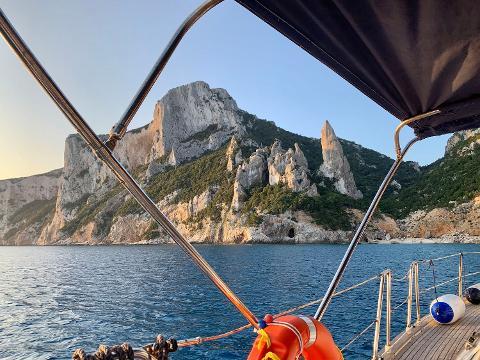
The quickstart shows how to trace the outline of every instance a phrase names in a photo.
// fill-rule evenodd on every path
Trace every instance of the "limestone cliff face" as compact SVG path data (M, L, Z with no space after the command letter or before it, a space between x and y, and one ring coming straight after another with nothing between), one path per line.
M48 216L57 196L60 178L62 174L61 168L44 174L15 179L4 180L0 181L0 243L26 244L30 244L35 242L46 218ZM29 228L24 227L27 222Z
M456 151L456 155L461 156L471 154L476 146L480 145L480 129L476 129L472 130L461 131L456 133L450 137L447 143L445 150L445 155L455 150ZM463 143L468 140L468 143L463 146L457 147L456 145Z
M231 139L231 140L227 149L226 155L227 157L227 170L232 172L234 168L241 163L243 159L242 156L242 152L237 140L235 136L234 135Z
M176 162L180 162L196 157L208 150L213 150L218 148L226 142L224 141L233 135L242 136L244 132L238 107L232 97L223 89L211 89L205 82L197 82L171 90L156 104L151 129L154 133L154 143L151 154L150 161L166 155L170 155L174 150Z
M241 137L244 132L235 102L224 89L211 89L205 82L195 82L169 91L156 105L151 123L141 128L128 132L115 149L114 154L127 169L134 170L141 166L147 166L147 179L165 170L166 166L175 166L189 159L197 157L208 151L217 149L228 141L234 133ZM71 135L66 139L63 174L60 184L53 220L43 230L39 239L39 243L52 243L63 239L67 236L61 232L66 223L75 219L78 214L78 209L93 198L99 198L115 185L116 181L108 168L98 160L79 135Z
M285 184L287 187L295 192L305 191L311 196L317 195L316 185L311 183L308 176L309 172L307 159L297 143L294 144L294 149L291 148L286 151L282 148L280 141L276 140L272 146L269 158L268 159L268 177L270 185Z
M232 207L236 212L242 207L242 203L247 199L247 191L255 186L268 184L272 185L283 184L288 188L296 192L304 191L310 196L314 196L318 195L316 185L312 184L308 176L309 172L307 159L297 143L294 144L294 149L283 150L280 140L276 140L270 148L266 147L258 149L246 160L237 168L236 176L234 184L234 193L232 201Z
M153 195L157 204L178 227L180 232L191 241L217 243L272 243L347 242L352 231L328 229L353 229L363 215L354 199L347 203L354 208L338 209L330 203L337 198L333 193L339 192L355 199L362 197L351 169L366 167L381 174L390 164L385 156L365 149L359 145L339 140L328 122L322 128L321 147L319 139L308 138L289 133L238 108L234 100L222 89L212 89L201 81L170 90L156 105L151 123L129 132L115 149L115 155ZM131 204L131 196L119 186L107 167L101 163L78 135L71 135L65 140L64 169L26 178L0 181L0 244L74 244L164 243L171 241L146 214ZM369 240L408 237L479 236L480 201L479 197L469 201L456 201L448 208L415 211L401 221L383 215L375 218L366 235ZM480 145L480 130L457 133L450 139L447 149L448 156L471 158ZM267 187L265 192L256 192L264 206L277 201L274 215L267 207L244 206L254 189ZM391 194L398 195L415 182L404 174L402 178L392 183ZM377 181L359 171L354 174L365 195L369 191L366 185ZM285 202L295 204L285 210ZM340 213L346 216L340 220L335 217ZM325 178L332 179L334 187Z
M268 148L259 148L251 156L240 165L237 169L234 185L234 193L232 201L232 208L237 211L240 209L247 197L247 193L246 191L255 186L265 184L268 178L268 169L267 165L268 153Z
M319 170L320 173L334 181L335 188L341 193L349 196L355 199L363 198L362 192L357 189L353 175L350 169L350 164L345 156L341 145L333 129L328 121L326 121L322 129L321 139L323 162Z
M454 236L480 236L480 195L472 201L455 206L453 209L438 208L428 211L421 210L413 212L406 218L398 222L402 233L402 237L415 238L436 238Z

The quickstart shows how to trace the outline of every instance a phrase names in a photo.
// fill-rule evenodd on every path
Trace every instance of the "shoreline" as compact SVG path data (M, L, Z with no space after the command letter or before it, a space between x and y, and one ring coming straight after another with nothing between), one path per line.
M463 235L459 236L448 236L437 238L394 238L387 240L371 240L367 243L376 244L413 244L480 244L480 236L470 236Z
M480 236L470 236L462 235L460 236L448 236L437 238L415 238L411 237L405 238L378 239L374 240L362 241L362 245L368 244L377 245L396 245L409 244L413 245L418 244L480 244ZM175 246L176 244L172 242L137 242L135 243L80 243L46 244L42 245L36 244L28 244L8 245L0 244L0 247L66 247L112 246L144 246L167 245L171 245ZM310 242L281 241L273 242L268 241L264 242L247 242L243 243L217 242L190 242L194 245L239 246L272 245L270 246L281 245L288 245L292 246L299 245L349 245L349 241L333 242L328 241Z

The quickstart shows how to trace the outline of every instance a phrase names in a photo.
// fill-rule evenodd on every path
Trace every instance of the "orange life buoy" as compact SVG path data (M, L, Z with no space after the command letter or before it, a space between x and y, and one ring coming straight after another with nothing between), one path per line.
M262 334L258 336L249 355L248 360L296 360L301 355L307 360L343 360L343 355L336 345L329 331L318 321L310 317L302 316L285 315L274 319L267 320L267 326L263 329Z

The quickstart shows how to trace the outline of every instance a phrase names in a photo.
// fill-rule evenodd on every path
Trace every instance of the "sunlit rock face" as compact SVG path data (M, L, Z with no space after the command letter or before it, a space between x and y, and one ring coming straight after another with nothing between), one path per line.
M342 147L333 129L328 121L326 121L322 129L321 136L321 140L323 160L324 161L319 170L321 174L333 180L336 189L341 193L349 196L353 198L358 199L363 197L362 193L357 189L353 175L350 169L350 165L345 155L344 155Z
M50 214L53 208L57 194L62 170L61 169L42 174L22 178L3 180L0 181L0 244L30 244L35 243L43 223ZM15 233L14 238L10 235L14 229L19 229Z
M262 185L266 183L268 179L268 169L267 164L268 152L268 148L261 148L256 150L251 156L240 165L237 169L234 185L234 193L232 201L232 208L237 211L239 210L247 197L247 193L246 191L255 186Z
M470 130L460 131L453 134L448 140L445 150L445 155L451 154L453 152L455 153L451 155L456 155L463 156L472 154L475 148L480 145L480 129Z
M234 193L232 201L232 208L237 211L241 208L243 203L247 197L248 190L256 186L269 184L272 185L283 184L288 188L295 192L305 191L310 196L318 195L316 185L311 183L309 176L308 163L306 158L298 144L295 144L293 149L283 150L280 140L276 140L271 147L266 147L258 149L247 159L238 166L234 186Z
M153 120L149 128L154 134L154 144L152 148L152 156L150 160L170 154L174 149L176 161L179 162L196 157L208 150L217 149L235 134L241 137L245 132L236 102L225 89L212 89L204 82L199 81L170 90L155 106Z
M123 139L116 146L114 154L127 169L134 170L141 166L145 166L147 179L163 171L169 166L175 166L190 159L198 157L206 152L218 149L230 140L233 135L243 136L244 130L236 103L224 89L211 89L205 82L196 82L170 90L156 105L151 122L144 127L127 132ZM43 230L39 242L44 243L53 243L64 237L61 230L66 223L74 219L79 209L90 198L98 198L107 192L117 183L111 171L97 158L79 135L70 135L65 142L64 167L53 219Z
M305 191L311 196L317 195L316 185L311 183L308 176L309 172L307 159L297 143L294 144L294 149L291 148L285 151L282 147L281 142L276 140L272 146L269 158L268 159L268 176L270 185L285 184L287 187L295 192Z
M229 144L226 152L227 162L227 170L231 172L237 166L241 163L243 159L242 156L242 152L237 140L235 136L233 136Z
M189 241L216 243L276 243L345 242L352 236L348 226L334 228L323 222L308 208L288 207L279 213L263 205L276 202L277 191L319 208L337 191L358 200L362 195L357 185L367 194L364 174L351 171L361 165L382 171L386 156L370 151L368 162L360 154L363 148L359 145L338 139L328 121L323 128L320 148L318 139L307 138L285 131L238 108L235 102L225 90L211 88L204 82L196 82L170 90L155 106L151 122L142 127L128 132L113 151L119 160L147 190L159 207ZM107 167L100 162L79 135L71 135L65 141L64 168L43 175L0 181L0 244L87 244L164 243L172 241L165 232L159 230L148 214L138 208ZM480 197L451 202L451 207L412 211L402 219L394 219L384 214L373 220L366 233L366 239L380 240L392 237L407 237L479 236ZM475 159L480 143L479 130L456 133L448 142L446 159L460 160ZM404 174L404 178L392 182L388 192L398 196L414 182ZM344 211L352 227L360 221L363 212L354 206ZM419 168L416 174L420 177L425 171ZM169 184L168 193L162 191ZM189 182L191 176L196 182Z

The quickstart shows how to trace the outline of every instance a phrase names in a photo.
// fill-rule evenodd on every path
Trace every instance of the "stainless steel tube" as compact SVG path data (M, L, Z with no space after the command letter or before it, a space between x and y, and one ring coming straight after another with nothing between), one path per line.
M420 298L419 277L419 263L416 261L414 264L414 292L415 296L416 314L416 324L420 323L421 317Z
M373 345L372 356L372 360L377 360L378 358L379 342L380 338L381 322L383 302L383 298L384 288L386 274L385 272L381 274L379 284L379 288L377 306L376 316L375 323L375 328Z
M409 268L408 275L408 290L407 311L406 328L406 332L410 331L411 327L412 327L411 323L412 317L412 312L413 292L413 268L414 264L411 264Z
M392 277L392 273L390 269L385 272L386 290L386 322L385 337L386 335L385 350L387 351L390 349L391 345L391 317L392 313L391 304Z
M463 295L463 253L460 253L459 256L458 278L458 296L462 297Z
M175 227L141 188L114 156L107 146L103 143L69 101L45 70L9 22L0 9L0 32L5 40L59 108L101 160L105 162L123 185L143 207L197 265L244 316L253 327L258 328L257 319L253 314L233 292L194 247L183 237Z
M413 138L405 147L398 158L396 159L379 188L363 218L355 233L339 266L314 316L318 320L322 319L336 289L340 282L343 275L356 247L359 242L379 203L388 186L396 173L405 155L414 143L418 141L418 138Z
M127 130L128 126L151 89L168 62L171 56L180 42L191 27L207 12L224 0L207 0L198 7L180 26L154 65L119 121L111 129L109 138L106 143L110 150L114 149L117 141L123 137Z

